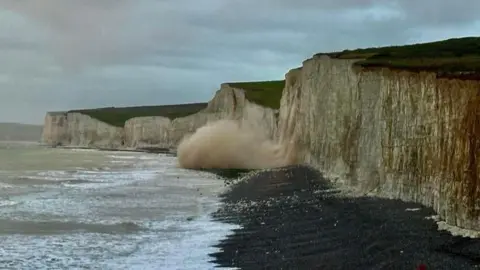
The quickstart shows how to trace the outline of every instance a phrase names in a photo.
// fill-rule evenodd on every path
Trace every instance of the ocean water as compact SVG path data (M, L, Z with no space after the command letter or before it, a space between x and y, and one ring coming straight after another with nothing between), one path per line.
M176 168L176 158L157 154L45 148L33 143L14 143L0 142L0 269L215 269L208 254L218 251L211 247L228 235L235 226L212 221L209 215L219 207L217 195L224 187L223 181L211 174L192 171Z

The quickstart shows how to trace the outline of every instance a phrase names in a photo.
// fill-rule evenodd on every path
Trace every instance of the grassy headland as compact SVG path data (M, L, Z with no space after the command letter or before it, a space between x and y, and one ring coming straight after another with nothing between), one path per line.
M173 119L190 115L198 112L206 107L208 103L191 103L189 104L171 105L149 106L123 107L111 107L91 109L87 109L73 110L68 112L76 112L88 115L93 118L114 126L123 127L126 121L132 118L148 116L161 116Z
M126 121L132 118L148 116L161 116L173 119L190 115L198 112L206 107L208 103L192 103L190 104L151 106L123 107L112 107L89 109L72 110L68 112L76 112L85 114L91 117L114 126L123 127ZM278 109L280 106L280 101L285 83L284 79L276 81L239 82L229 83L230 86L245 90L245 96L250 101L263 106Z
M363 68L378 67L384 67L414 71L432 71L444 76L454 76L480 78L480 37L464 37L432 42L415 44L400 46L394 46L348 50L330 53L320 53L316 55L328 55L331 57L341 59L363 59L354 64Z
M275 81L268 81L246 82L241 82L227 83L232 87L239 88L245 90L245 97L250 101L259 105L270 108L277 109L280 107L280 101L285 84L285 80L277 80Z

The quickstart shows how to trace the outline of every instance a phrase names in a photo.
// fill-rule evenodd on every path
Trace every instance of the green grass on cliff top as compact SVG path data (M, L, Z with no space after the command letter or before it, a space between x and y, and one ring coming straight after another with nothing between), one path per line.
M342 59L364 59L354 64L366 68L371 67L385 67L410 70L415 71L432 71L447 75L450 74L480 74L480 37L463 37L433 42L407 45L360 49L352 50L345 50L341 52L323 53L332 57Z
M76 112L85 114L98 120L117 127L123 127L126 121L132 118L150 116L161 116L173 119L190 115L198 112L206 107L208 103L193 103L191 104L152 106L122 107L113 107L90 109L73 110L68 112ZM263 106L278 109L280 106L280 101L285 83L284 79L277 81L242 82L229 83L230 86L245 90L245 96L250 101Z
M148 116L159 116L168 117L169 119L173 119L190 115L195 113L203 109L207 106L207 103L192 103L190 104L171 105L149 106L125 107L113 107L90 109L73 110L68 112L77 112L85 114L98 120L117 127L123 127L126 121L132 118Z
M285 80L277 80L275 81L268 81L246 82L241 82L227 83L232 87L239 88L245 90L245 95L246 99L252 102L262 106L271 108L275 109L279 109L280 105L280 101L285 84Z

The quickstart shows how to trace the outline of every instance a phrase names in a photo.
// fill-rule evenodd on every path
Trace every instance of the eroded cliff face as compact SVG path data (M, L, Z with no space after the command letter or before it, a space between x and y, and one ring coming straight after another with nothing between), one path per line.
M79 113L67 113L68 130L68 134L70 141L69 145L91 147L119 148L123 146L124 138L124 129L121 127L116 127L97 120L87 115Z
M127 147L136 147L153 146L169 148L175 148L183 137L185 135L194 131L208 122L223 119L234 119L239 121L244 124L254 125L264 131L268 137L273 137L276 129L277 119L275 115L276 111L250 102L245 97L244 90L230 87L228 84L222 84L221 89L217 91L214 97L208 104L206 108L197 113L185 117L177 118L171 121L167 118L158 116L154 117L145 117L133 118L127 121L125 125L125 142Z
M45 144L55 146L64 143L68 138L67 132L68 128L67 117L67 112L48 112L45 117L42 135L41 142Z
M356 61L331 59L326 56L317 56L304 62L302 68L290 71L286 76L286 86L281 103L278 137L282 142L293 142L301 161L311 164L321 170L328 176L366 193L371 192L377 195L418 202L431 207L449 224L480 231L480 81L437 78L434 73L417 73L384 69L367 70L354 70L351 65Z
M211 121L222 119L234 119L239 121L243 124L251 125L264 132L267 137L273 138L277 125L277 111L249 102L245 97L244 90L231 87L227 84L222 84L221 89L217 91L213 99L209 102L207 107L199 112L188 116L171 120L165 117L158 116L133 118L127 121L123 127L115 127L80 113L46 113L43 136L42 141L47 144L54 145L89 147L112 148L127 148L150 147L175 148L184 136Z
M42 137L42 142L48 145L56 146L60 145L65 146L94 147L105 148L117 148L122 146L124 139L124 133L122 128L112 126L80 113L68 113L47 113L45 118L44 129Z
M165 117L140 117L131 119L126 121L124 128L125 136L125 147L159 147L166 148L171 144L168 142L169 136L168 132L171 124L170 119Z

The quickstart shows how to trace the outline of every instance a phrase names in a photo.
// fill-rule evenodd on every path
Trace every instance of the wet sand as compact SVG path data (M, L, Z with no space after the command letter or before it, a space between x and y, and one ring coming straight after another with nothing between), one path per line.
M213 262L223 267L237 267L241 269L341 269L347 270L360 269L415 269L423 263L427 269L480 269L480 239L455 237L444 231L438 231L435 221L425 218L435 214L432 209L426 208L419 204L371 197L347 198L343 197L317 172L311 168L300 166L294 166L288 168L259 173L239 183L233 185L231 190L221 196L225 205L214 214L215 219L228 223L238 224L243 226L217 245L222 251L212 254ZM232 183L226 179L226 184Z

